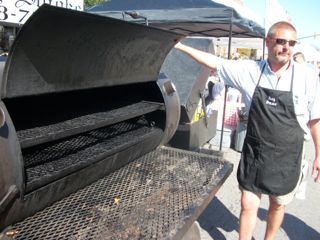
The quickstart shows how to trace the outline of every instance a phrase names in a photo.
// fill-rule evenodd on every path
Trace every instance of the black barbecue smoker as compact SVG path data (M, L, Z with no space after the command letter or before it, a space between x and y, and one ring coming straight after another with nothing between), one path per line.
M199 151L204 144L208 142L216 135L218 111L214 110L211 114L207 114L207 100L208 95L207 82L210 75L210 69L201 65L185 54L175 49L172 49L167 56L161 68L161 71L172 80L178 91L181 107L181 111L178 128L169 142L170 146L183 149L195 151ZM212 39L208 38L186 38L182 40L184 44L186 44L202 51L214 53L214 48Z
M180 239L212 199L232 170L232 166L220 157L192 152L166 146L178 127L180 115L180 101L175 86L168 77L159 77L161 66L167 54L181 35L171 32L101 16L43 5L28 20L19 32L10 51L1 80L0 123L0 227L5 237L19 239Z

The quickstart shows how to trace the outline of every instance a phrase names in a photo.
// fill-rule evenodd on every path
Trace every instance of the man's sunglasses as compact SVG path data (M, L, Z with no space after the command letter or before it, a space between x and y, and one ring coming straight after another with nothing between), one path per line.
M279 38L275 38L277 39L274 39L276 43L276 44L283 45L287 45L285 44L289 43L289 46L294 47L297 42L298 41L292 40L288 40Z

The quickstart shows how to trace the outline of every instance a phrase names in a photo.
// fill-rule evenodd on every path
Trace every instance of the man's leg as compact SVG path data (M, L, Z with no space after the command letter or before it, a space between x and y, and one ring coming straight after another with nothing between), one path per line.
M269 200L270 204L267 219L267 227L265 235L265 240L270 240L274 239L274 238L282 223L284 216L285 209L285 205L279 204L271 197L269 197Z
M260 193L258 195L254 193L247 191L243 190L245 191L242 191L241 202L240 224L239 235L239 239L242 240L251 240L256 223L257 219L257 214L260 203L261 197Z
M282 223L284 218L285 208L285 206L291 202L294 198L295 195L299 188L303 175L301 171L300 176L300 178L297 184L297 185L293 191L285 195L279 196L269 196L269 204L270 202L269 209L267 219L267 227L265 235L265 240L269 240L274 239L274 238Z

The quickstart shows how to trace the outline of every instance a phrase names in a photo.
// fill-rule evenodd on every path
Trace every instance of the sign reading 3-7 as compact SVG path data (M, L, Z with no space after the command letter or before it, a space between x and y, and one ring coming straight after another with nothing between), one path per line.
M52 5L54 6L83 11L84 4L84 0L0 0L0 24L7 25L17 25L24 24L26 21L41 5L46 4Z

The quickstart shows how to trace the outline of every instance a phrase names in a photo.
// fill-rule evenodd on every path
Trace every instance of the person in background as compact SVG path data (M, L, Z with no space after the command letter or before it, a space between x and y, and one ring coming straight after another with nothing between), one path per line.
M316 72L320 77L320 72L318 68L315 66L307 62L303 53L301 52L297 52L293 54L293 60L301 64L305 64L306 65L315 71L316 71Z
M246 60L228 60L217 57L210 53L201 51L178 42L174 47L185 53L200 63L216 71L220 79L227 85L238 89L241 93L245 104L246 112L249 112L247 131L237 172L237 177L241 193L241 207L239 233L239 240L252 239L262 194L269 195L269 205L265 240L269 240L274 238L283 221L286 205L292 201L302 178L301 165L304 148L304 142L312 136L315 149L315 157L312 167L312 174L316 182L320 182L320 88L318 75L304 65L292 61L292 57L297 35L295 27L287 22L278 22L271 26L266 37L266 46L268 50L268 59L260 61Z
M224 91L225 87L223 82L221 82L217 75L216 71L212 70L209 77L207 81L207 85L208 95L205 100L206 108L206 113L207 117L209 117L213 114L214 110L219 110L215 107L217 107L215 103L218 101L223 100Z
M293 54L293 60L299 63L301 63L301 64L306 62L304 55L302 52L297 52Z
M219 77L217 75L216 71L213 71L212 69L211 74L208 80L208 86L209 94L211 97L213 101L218 100L222 97L224 89L224 83L220 81Z

